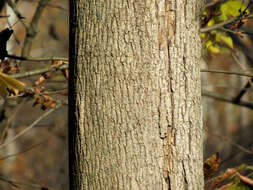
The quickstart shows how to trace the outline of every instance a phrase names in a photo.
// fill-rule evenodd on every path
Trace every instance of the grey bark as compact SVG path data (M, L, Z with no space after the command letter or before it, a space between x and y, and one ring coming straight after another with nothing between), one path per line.
M144 1L139 0L131 1L114 0L110 1L98 0L88 1L70 0L70 65L69 124L70 188L74 190L95 189L111 190L116 189L128 190L147 189L161 190L166 189L178 190L185 189L203 190L201 102L200 79L200 54L201 44L199 34L200 16L202 3L198 0Z

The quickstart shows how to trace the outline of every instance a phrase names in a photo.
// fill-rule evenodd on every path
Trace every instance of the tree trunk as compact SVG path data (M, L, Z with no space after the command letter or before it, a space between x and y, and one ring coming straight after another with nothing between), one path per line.
M125 190L155 190L170 189L174 190L193 189L199 190L203 189L202 135L200 71L201 42L199 37L200 17L202 2L198 0L145 1L93 0L86 1L76 0L70 0L70 53L69 124L69 169L71 190L112 190L116 189Z

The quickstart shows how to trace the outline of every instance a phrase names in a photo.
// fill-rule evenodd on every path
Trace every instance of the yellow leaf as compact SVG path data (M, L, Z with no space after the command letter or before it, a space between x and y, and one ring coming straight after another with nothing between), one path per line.
M221 35L221 37L220 37L223 42L227 44L230 48L233 48L233 42L232 38L226 35Z
M213 53L217 54L221 52L220 48L219 47L219 46L212 44L214 43L210 40L208 40L205 45L206 45L206 47L208 50L209 51L212 53Z
M25 89L25 85L21 82L20 81L13 78L12 77L1 72L0 73L0 97L1 95L4 99L8 94L7 88L15 91L23 91Z
M216 37L215 41L218 42L222 42L229 46L231 48L233 48L233 42L232 38L227 35L224 33L218 32L220 33L216 33Z
M207 24L207 26L211 26L215 24L215 20L213 18L211 19L210 20Z
M227 2L221 4L220 9L221 14L217 19L219 22L228 20L230 16L231 16L235 17L240 15L241 14L239 10L244 11L246 7L242 2L243 1L235 0L230 0L226 1ZM249 10L245 11L248 13L249 13Z

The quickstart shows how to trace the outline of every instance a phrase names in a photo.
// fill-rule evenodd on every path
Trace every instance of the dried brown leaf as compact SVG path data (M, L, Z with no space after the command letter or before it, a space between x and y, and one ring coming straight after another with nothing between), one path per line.
M219 153L215 153L204 162L204 177L207 178L213 175L218 169L221 161L219 157Z
M69 78L69 73L68 69L62 69L61 71L66 79L68 80Z
M50 75L47 73L45 73L40 76L40 77L35 83L36 86L40 85L45 82L49 77L50 79Z
M240 167L236 168L231 168L226 170L225 173L224 173L219 176L215 178L211 181L206 184L205 186L205 190L212 190L219 185L228 179L237 172L240 168Z

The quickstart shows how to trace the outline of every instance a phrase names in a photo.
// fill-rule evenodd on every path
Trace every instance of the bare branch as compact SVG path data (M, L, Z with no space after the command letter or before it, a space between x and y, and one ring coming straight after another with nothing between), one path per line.
M241 100L237 102L235 102L233 97L224 96L220 94L217 94L217 93L204 90L202 90L202 95L208 97L213 98L217 100L227 102L232 104L241 106L246 107L250 109L253 109L253 103L242 101Z
M68 65L66 64L63 65L51 67L40 69L38 69L30 71L19 73L11 75L14 78L23 78L32 76L42 74L48 72L50 72L58 70L67 69L68 67Z
M51 3L48 3L47 6L50 7L56 8L64 11L68 11L69 10L59 5ZM38 0L22 0L25 1L33 3L38 3Z
M234 102L239 102L243 96L249 89L251 87L251 83L249 80L246 85L244 87L234 99ZM250 80L252 81L252 77Z
M216 70L202 69L201 72L207 72L212 73L223 74L236 75L240 76L253 77L253 74L249 74L242 72L230 71L220 70Z
M8 59L13 59L22 61L31 62L40 62L44 61L42 62L57 61L68 61L68 58L57 57L41 58L37 58L25 57L13 55L9 55L9 53L6 57L10 58Z
M0 175L0 180L5 182L9 184L14 187L19 188L19 186L14 182Z
M253 155L253 152L250 150L238 144L232 140L226 137L215 133L216 134L211 133L212 136L215 136L225 141L226 141L232 145L236 147L242 151L248 154Z
M43 10L47 4L48 4L50 0L40 0L34 15L30 24L28 28L26 28L27 31L25 39L24 44L21 55L24 56L28 56L30 51L30 49L32 45L32 39L36 36L37 32L37 26L40 18L42 14Z
M15 136L13 138L6 142L0 145L0 149L5 147L13 142L18 138L24 134L25 133L32 129L32 128L38 124L38 123L49 115L61 106L61 104L57 104L56 107L49 110L42 115L30 125Z
M11 0L6 0L6 1L8 4L12 9L15 14L19 19L21 23L22 23L26 30L28 30L29 26L26 21L26 20L22 18L24 18L21 14L17 8L16 3L15 3Z
M203 72L207 72L211 73L224 74L236 75L241 76L251 77L250 79L252 82L253 76L252 74L243 73L241 72L237 72L233 71L233 72L221 70L208 70L204 69L200 71ZM246 85L244 87L235 98L233 98L232 102L235 104L239 102L242 97L248 90L251 86L251 82L249 80Z
M43 141L43 142L35 144L27 148L26 149L19 152L3 156L4 157L0 157L0 161L4 160L17 156L25 153L29 151L34 149L34 148L39 146L45 143L47 141Z
M208 32L212 30L221 29L226 25L231 23L239 19L240 18L242 17L240 16L236 17L235 17L226 21L224 21L220 23L210 26L202 28L200 30L201 33ZM251 18L253 17L253 13L249 15L244 18Z
M42 189L49 190L56 190L52 188L47 186L43 186L39 184L26 182L20 182L15 180L11 180L6 177L5 177L2 175L0 175L0 180L10 184L11 185L17 188L20 188L21 185L24 186L34 187L33 188L44 190Z
M216 0L205 4L205 8L208 8L213 6L217 4L217 3L221 3L225 1L226 0Z

